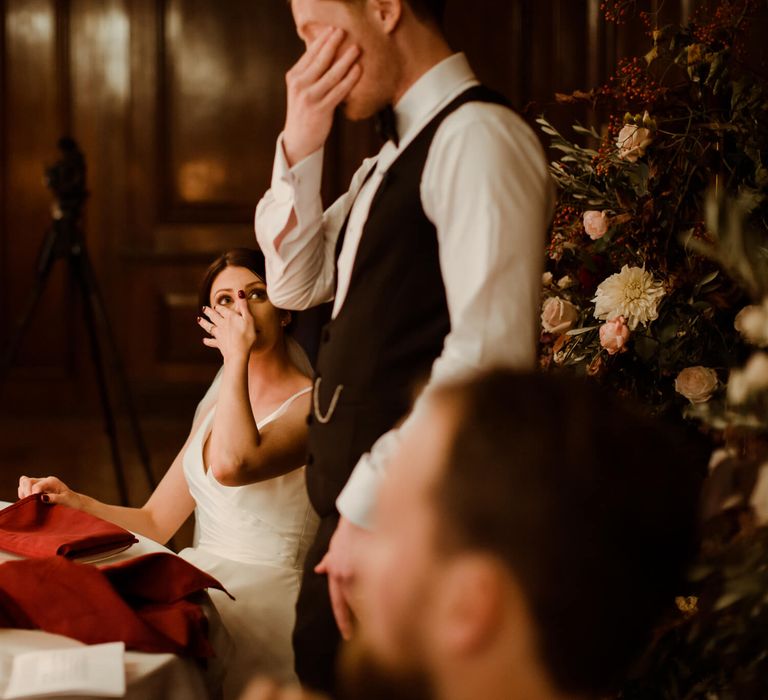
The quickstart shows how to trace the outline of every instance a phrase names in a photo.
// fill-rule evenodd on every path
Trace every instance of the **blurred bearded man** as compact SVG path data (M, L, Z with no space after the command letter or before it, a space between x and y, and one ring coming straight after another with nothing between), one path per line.
M683 590L684 573L696 546L698 490L705 463L673 432L632 412L589 386L544 375L524 375L499 371L435 392L419 421L405 436L383 487L375 519L375 530L364 555L358 588L362 645L354 655L347 698L387 697L373 692L376 676L390 684L389 696L466 700L554 700L598 698L615 691L640 653L649 645L654 626Z

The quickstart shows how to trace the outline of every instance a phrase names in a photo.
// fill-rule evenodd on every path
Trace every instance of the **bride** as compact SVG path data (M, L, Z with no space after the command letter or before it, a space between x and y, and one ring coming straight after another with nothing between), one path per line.
M209 335L202 342L222 352L223 366L198 407L188 439L154 493L141 509L109 505L72 490L58 478L19 478L19 498L40 492L44 501L77 508L165 544L194 510L196 518L194 545L179 555L218 579L237 600L233 601L218 590L209 592L235 645L234 658L228 659L223 697L236 698L248 678L259 671L285 681L295 680L291 636L303 561L318 522L306 495L304 464L311 384L309 363L298 344L284 332L291 321L291 313L274 307L267 298L263 256L255 250L235 249L218 258L206 272L201 291L202 316L197 321Z

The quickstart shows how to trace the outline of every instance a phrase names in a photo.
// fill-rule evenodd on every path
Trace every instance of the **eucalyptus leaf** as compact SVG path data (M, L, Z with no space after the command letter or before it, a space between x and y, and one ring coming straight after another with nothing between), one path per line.
M710 282L717 278L720 273L720 270L715 270L710 273L706 275L698 282L697 286L702 287L706 285Z
M573 130L577 133L586 135L591 136L599 140L601 138L600 136L593 127L586 128L579 124L575 124L571 126Z
M566 335L571 336L576 336L598 329L600 325L593 325L593 326L577 328L566 331Z

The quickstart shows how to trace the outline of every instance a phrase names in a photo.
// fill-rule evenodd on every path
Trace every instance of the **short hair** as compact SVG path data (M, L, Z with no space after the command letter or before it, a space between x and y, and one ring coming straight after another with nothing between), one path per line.
M409 5L416 16L421 20L433 22L439 26L442 25L445 12L446 0L403 0ZM356 2L365 2L365 0L340 0L347 3Z
M537 629L539 653L552 679L566 693L604 694L616 689L641 651L648 646L655 626L683 588L686 570L697 547L698 496L706 462L703 451L669 427L660 424L582 382L567 378L497 370L441 390L435 397L458 408L457 428L451 439L448 461L435 492L440 529L437 544L445 551L480 550L500 559L511 571L527 598Z

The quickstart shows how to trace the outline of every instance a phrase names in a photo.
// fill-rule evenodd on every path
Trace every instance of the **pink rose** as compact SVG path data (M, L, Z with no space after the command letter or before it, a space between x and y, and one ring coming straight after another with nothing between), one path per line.
M706 403L711 397L718 385L718 379L715 370L701 366L694 366L683 369L678 375L675 381L675 391L680 394L694 404Z
M599 328L599 337L601 346L611 355L623 352L627 350L626 344L630 336L630 331L623 316L619 316L615 318L607 321Z
M608 217L604 211L597 211L592 210L584 212L583 221L584 228L587 234L593 241L601 238L607 233L609 226L609 221Z
M631 124L628 124L623 127L618 136L616 142L619 149L619 157L633 163L637 161L639 157L644 156L647 146L653 142L650 129Z
M573 324L579 317L579 311L572 303L559 297L549 297L544 303L542 310L541 319L542 326L544 331L550 333L559 335L564 333L571 328Z

